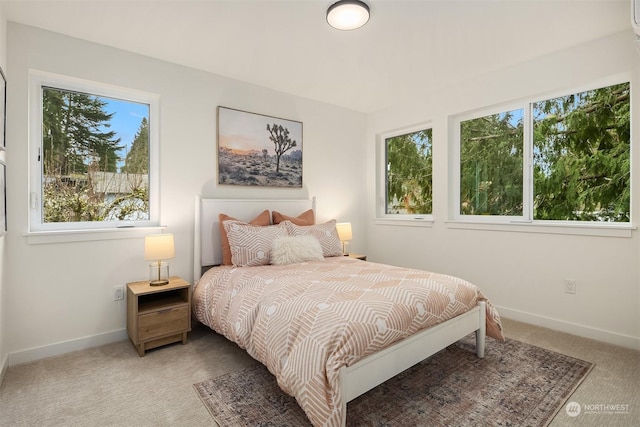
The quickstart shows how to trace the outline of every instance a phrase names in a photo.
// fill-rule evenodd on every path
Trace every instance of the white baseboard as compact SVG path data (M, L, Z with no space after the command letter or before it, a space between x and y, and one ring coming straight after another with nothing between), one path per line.
M103 333L98 335L90 336L68 341L11 353L8 356L8 366L16 365L26 363L45 358L59 355L79 350L85 349L123 340L129 338L125 329Z
M498 311L502 317L535 325L544 327L582 337L604 342L611 344L629 348L636 350L640 350L640 338L586 326L552 318L512 309L497 306Z

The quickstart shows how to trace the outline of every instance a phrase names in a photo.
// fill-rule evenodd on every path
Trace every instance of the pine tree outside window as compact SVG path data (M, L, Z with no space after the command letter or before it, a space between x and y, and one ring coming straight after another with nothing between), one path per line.
M533 118L534 220L592 221L597 222L630 222L630 195L631 191L630 168L630 83L624 83L532 103Z
M460 214L467 215L521 216L523 212L523 110L519 109L502 113L489 115L461 122L460 127Z
M154 96L84 81L41 73L33 73L31 86L37 93L37 99L32 99L32 110L38 118L33 125L32 153L38 153L32 161L31 196L31 231L96 229L120 227L157 225L157 138L154 120L157 108L157 100Z
M514 221L522 223L578 223L583 224L630 223L631 166L630 159L630 83L625 82L594 89L528 103L519 108L490 114L481 114L456 118L454 141L458 141L458 157L459 179L456 183L458 198L453 219L483 221Z
M432 190L432 128L426 128L385 138L385 156L386 160L385 177L386 188L385 209L385 215L399 216L404 215L432 215L432 205L433 201Z

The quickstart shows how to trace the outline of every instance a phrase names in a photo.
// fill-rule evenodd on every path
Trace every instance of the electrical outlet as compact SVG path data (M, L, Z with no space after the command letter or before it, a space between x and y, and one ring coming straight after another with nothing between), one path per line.
M575 279L565 279L564 282L564 291L565 293L574 294L576 293L576 287L577 287Z
M121 286L115 286L113 289L113 300L115 301L124 299L124 285L119 285Z

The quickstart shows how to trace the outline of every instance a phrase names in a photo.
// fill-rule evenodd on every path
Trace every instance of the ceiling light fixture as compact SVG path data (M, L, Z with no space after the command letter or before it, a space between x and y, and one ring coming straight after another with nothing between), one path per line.
M370 18L370 13L368 5L361 1L357 0L342 0L331 5L327 11L327 22L333 27L340 30L351 30L359 28L366 24Z

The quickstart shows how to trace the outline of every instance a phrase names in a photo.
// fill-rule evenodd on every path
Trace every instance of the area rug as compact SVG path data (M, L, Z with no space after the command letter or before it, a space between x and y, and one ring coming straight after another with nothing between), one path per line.
M347 405L347 426L546 426L593 367L591 363L514 340L508 340L503 343L488 338L484 359L477 358L474 352L475 338L470 335L352 401ZM311 425L304 413L295 400L280 390L275 379L263 365L257 365L196 384L195 389L217 423L224 427L239 427L270 426L295 427Z

